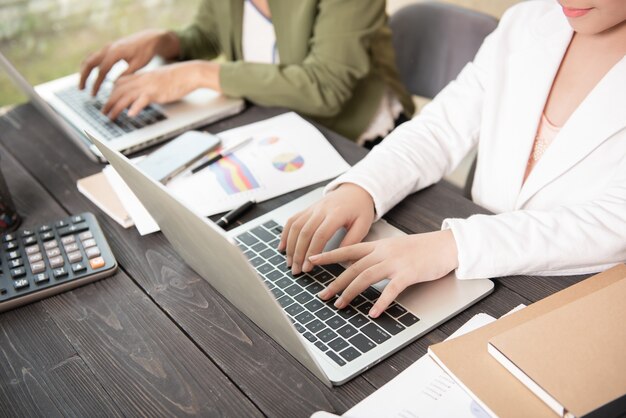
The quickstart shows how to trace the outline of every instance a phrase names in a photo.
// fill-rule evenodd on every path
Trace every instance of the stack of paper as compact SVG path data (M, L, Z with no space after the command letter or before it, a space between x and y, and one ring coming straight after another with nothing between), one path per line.
M349 166L314 126L292 112L227 131L218 134L224 146L248 137L254 138L250 143L198 173L192 174L190 169L170 181L167 186L178 199L199 213L208 216L231 210L250 200L263 201L337 176L347 170ZM158 226L114 170L109 167L104 170L106 178L139 231L142 235L157 231ZM197 162L194 167L203 163L208 157ZM113 217L111 210L104 210Z

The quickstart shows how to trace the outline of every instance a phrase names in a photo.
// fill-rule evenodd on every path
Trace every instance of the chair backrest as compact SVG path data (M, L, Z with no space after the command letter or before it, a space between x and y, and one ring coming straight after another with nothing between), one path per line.
M397 65L402 80L410 92L415 95L432 98L451 81L457 76L466 63L472 60L486 36L496 28L498 21L493 17L479 12L440 2L421 2L406 6L394 13L390 20Z

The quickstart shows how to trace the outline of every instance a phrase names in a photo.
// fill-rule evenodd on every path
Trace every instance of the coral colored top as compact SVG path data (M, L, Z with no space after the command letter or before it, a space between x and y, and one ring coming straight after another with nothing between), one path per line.
M559 132L561 127L557 126L550 122L544 113L541 118L537 131L534 143L527 165L526 171L524 177L524 183L530 174L530 173Z

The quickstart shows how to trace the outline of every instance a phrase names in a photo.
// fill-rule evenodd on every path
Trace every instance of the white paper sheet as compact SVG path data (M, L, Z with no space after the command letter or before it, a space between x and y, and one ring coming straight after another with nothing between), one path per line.
M203 215L208 216L234 209L249 200L262 201L338 176L350 167L316 128L296 114L291 112L218 134L224 146L248 137L253 137L252 141L238 150L201 171L192 175L190 169L178 176L167 184L172 193L187 205ZM142 235L159 230L158 226L128 188L120 186L121 177L109 173L108 177L118 193L122 202ZM199 161L196 166L203 162Z

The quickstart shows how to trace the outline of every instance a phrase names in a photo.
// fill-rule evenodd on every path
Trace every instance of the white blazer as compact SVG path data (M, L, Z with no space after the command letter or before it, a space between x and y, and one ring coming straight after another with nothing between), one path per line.
M522 274L573 274L599 271L626 260L626 59L622 58L606 75L572 114L524 183L523 178L538 126L553 81L572 36L573 32L556 0L523 2L511 8L503 17L497 29L486 39L474 60L416 117L395 130L361 162L328 186L328 191L345 182L355 183L372 194L379 217L409 194L435 183L455 168L472 147L478 144L478 161L472 193L475 202L496 213L496 215L474 215L467 219L446 219L442 227L452 229L458 249L459 265L456 273L459 278L480 278Z

